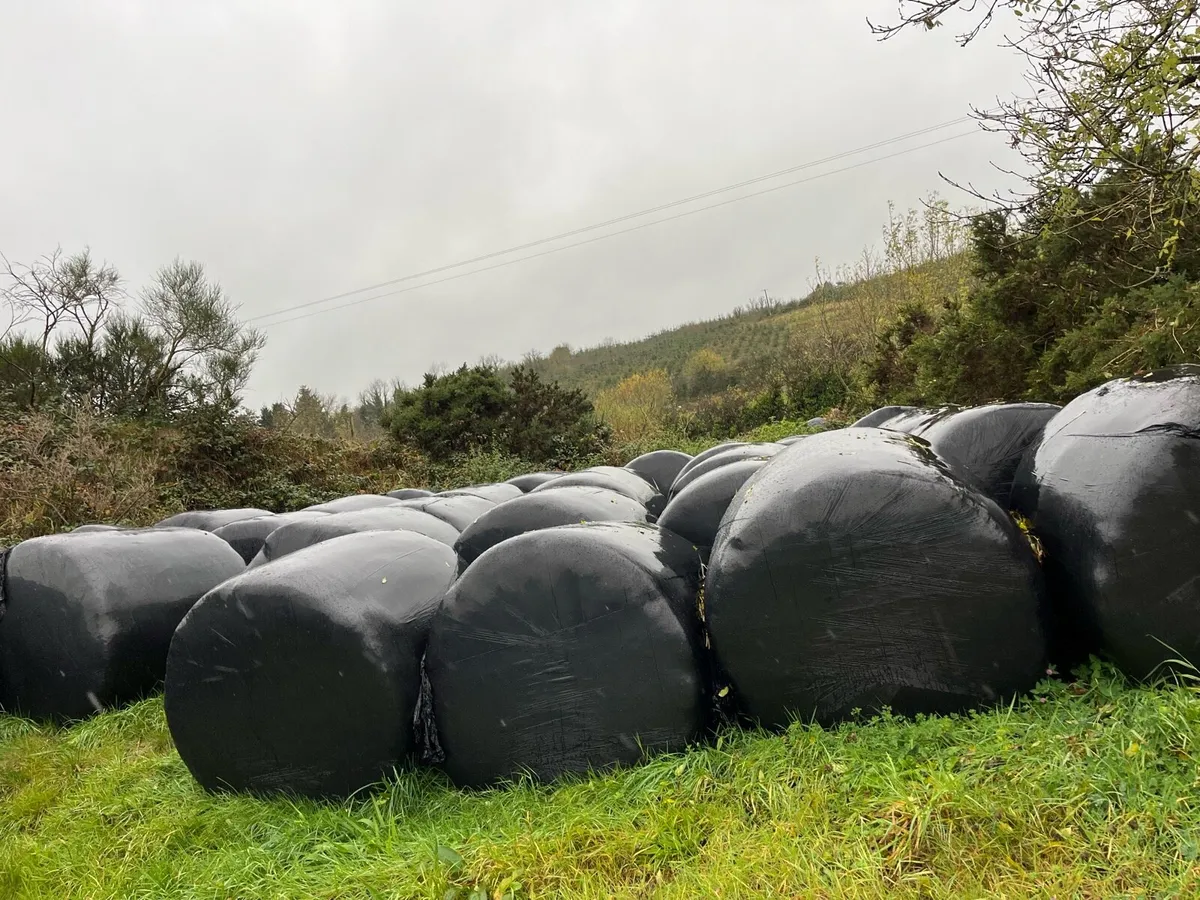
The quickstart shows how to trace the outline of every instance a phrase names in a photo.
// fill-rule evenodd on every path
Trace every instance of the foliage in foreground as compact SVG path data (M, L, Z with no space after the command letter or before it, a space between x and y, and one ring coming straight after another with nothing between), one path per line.
M1075 897L1194 896L1200 889L1200 816L1196 756L1200 741L1200 702L1186 687L1131 688L1108 668L1094 665L1074 684L1047 679L1034 696L1009 708L974 715L905 721L886 716L829 730L795 725L780 737L731 729L703 747L627 770L561 784L475 792L456 792L436 772L403 772L380 790L340 805L208 795L199 790L173 750L158 698L59 731L0 716L0 896L18 898L246 897L435 898L450 896L577 897Z

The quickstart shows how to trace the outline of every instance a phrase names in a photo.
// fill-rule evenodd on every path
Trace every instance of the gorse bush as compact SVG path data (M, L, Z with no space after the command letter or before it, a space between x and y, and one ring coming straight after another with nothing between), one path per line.
M492 365L464 366L446 375L427 374L422 385L413 389L398 389L383 417L394 439L419 450L438 463L472 450L494 451L525 459L540 465L561 465L598 451L609 438L608 429L596 419L591 402L579 390L569 390L542 380L536 372L521 365L506 376Z

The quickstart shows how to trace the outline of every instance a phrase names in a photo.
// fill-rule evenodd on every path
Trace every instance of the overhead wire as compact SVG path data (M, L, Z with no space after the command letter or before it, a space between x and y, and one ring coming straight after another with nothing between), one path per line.
M251 323L332 302L378 289L448 271L571 237L691 203L734 190L808 169L941 130L970 120L969 115L929 126L824 157L686 197L510 247L328 296L248 317L243 321ZM490 267L474 271L488 271Z
M267 329L309 318L313 316L339 311L363 304L513 265L633 232L774 192L825 178L985 132L972 130L925 143L804 178L783 183L728 199L590 238L437 279L357 299L350 302L307 312L258 326ZM378 285L260 315L246 320L252 322L319 304L421 276L417 274ZM520 249L512 248L427 272L423 275L451 269ZM559 236L530 243L521 247L536 246L563 237ZM635 213L609 222L624 221L647 213ZM684 200L666 204L656 209L670 208L689 201ZM604 226L599 224L570 232L576 234ZM742 183L738 186L765 180L770 175ZM701 196L712 196L726 189L718 189ZM840 157L851 155L856 151L849 151Z

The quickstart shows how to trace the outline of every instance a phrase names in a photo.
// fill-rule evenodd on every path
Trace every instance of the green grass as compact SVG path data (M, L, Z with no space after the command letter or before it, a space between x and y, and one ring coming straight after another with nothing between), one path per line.
M827 731L797 725L781 736L730 730L712 745L619 772L552 787L526 784L485 792L457 792L435 772L406 773L359 800L340 805L207 795L194 784L174 751L157 698L59 731L0 716L0 898L389 898L467 896L562 897L770 897L1027 898L1193 897L1200 893L1200 812L1195 754L1200 743L1200 699L1184 687L1133 688L1109 670L1096 665L1072 685L1047 680L1033 696L1009 708L969 716L902 721L888 716Z

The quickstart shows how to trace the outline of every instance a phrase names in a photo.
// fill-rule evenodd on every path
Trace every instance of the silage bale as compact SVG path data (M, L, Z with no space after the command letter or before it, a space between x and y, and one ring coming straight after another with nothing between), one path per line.
M885 423L898 417L917 411L917 407L896 405L889 405L877 409L867 414L853 423L849 427L885 427Z
M386 497L399 500L405 500L425 498L433 496L433 492L425 489L407 488L399 488L386 493Z
M666 499L657 489L642 477L624 468L609 466L595 466L573 473L563 475L535 487L529 493L534 493L555 488L573 486L585 486L609 489L635 500L645 506L651 515L657 516L665 505Z
M676 479L671 488L671 498L675 496L696 479L723 466L748 459L765 460L778 454L787 448L783 445L772 443L756 443L754 444L741 444L711 456L693 465L686 467Z
M492 483L490 484L476 484L456 489L439 492L438 496L448 497L453 496L478 496L498 504L520 496L524 493L519 487L506 483Z
M510 479L506 482L517 487L523 492L527 493L537 486L560 476L566 473L559 471L551 472L537 472L520 475Z
M211 531L233 522L272 514L270 511L256 508L238 508L234 509L191 511L176 514L160 521L151 527L160 528L176 528L180 527Z
M596 521L611 521L647 524L647 509L634 499L607 489L582 486L568 486L533 492L505 502L486 512L461 533L454 547L464 567L472 562L487 550L505 540L530 531L571 524Z
M1047 403L1003 403L982 406L958 411L936 421L921 430L920 437L929 442L932 449L956 471L1007 510L1009 506L1013 480L1018 466L1025 453L1039 438L1045 425L1062 407Z
M463 494L455 496L434 496L429 498L407 501L403 501L403 506L422 511L450 525L458 532L464 530L480 516L496 506L496 502L480 496Z
M1045 552L1044 565L1054 607L1054 660L1064 670L1086 659L1087 654L1100 650L1132 678L1145 679L1173 659L1200 666L1200 576L1194 551L1200 541L1200 366L1185 365L1111 381L1072 400L1046 424L1041 440L1027 455L1019 468L1012 496L1013 506L1027 517Z
M380 531L408 531L424 535L452 547L459 532L446 522L419 510L399 505L330 514L295 521L271 532L264 542L261 549L251 562L252 567L257 567L334 538L351 534Z
M358 511L375 508L391 506L403 502L392 497L376 494L357 494L346 496L322 503L306 507L304 511L311 511L329 513L337 513Z
M725 512L745 481L769 461L770 456L732 461L697 477L671 498L657 524L661 527L678 534L699 547L711 548Z
M242 559L224 540L202 530L183 528L154 528L47 536L27 540L8 551L0 611L0 707L11 713L58 722L76 719L147 696L162 681L169 642L175 627L202 594L245 569Z
M483 786L527 772L541 780L638 761L646 753L680 749L701 734L709 707L702 636L695 606L700 574L694 549L679 537L651 526L592 522L520 534L493 547L476 560L449 591L433 622L426 659L436 724L448 774L460 786Z
M661 494L665 495L669 492L671 485L683 467L693 459L690 455L676 450L656 450L641 455L632 460L624 467L646 480Z
M445 544L412 532L372 532L337 537L229 581L205 595L179 624L168 657L165 697L167 721L180 756L196 780L206 789L292 794L313 797L344 797L387 776L417 749L413 723L421 684L421 658L431 616L455 576L454 552Z
M855 708L868 713L889 705L898 714L949 712L998 702L1033 687L1045 670L1044 587L1032 548L1013 522L995 503L958 478L921 440L879 429L853 428L816 435L774 457L744 484L723 518L710 558L704 604L714 652L729 676L740 708L766 726L782 726L793 716L828 724L848 717Z
M239 520L215 529L213 533L227 542L243 559L246 563L250 563L261 550L268 537L277 529L295 522L308 521L326 517L330 514L307 510L275 515L271 515Z

